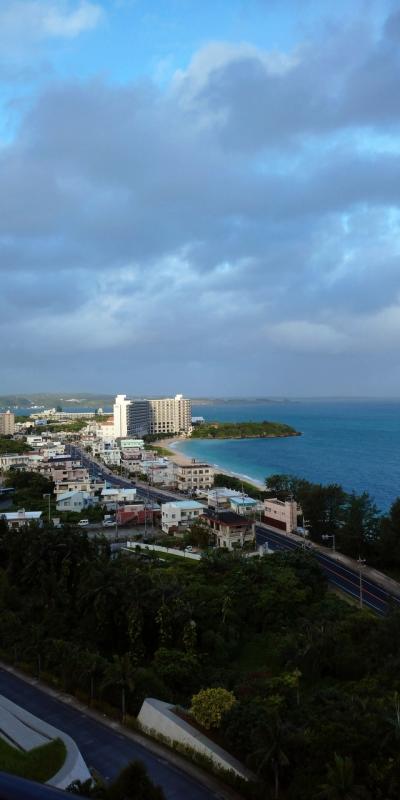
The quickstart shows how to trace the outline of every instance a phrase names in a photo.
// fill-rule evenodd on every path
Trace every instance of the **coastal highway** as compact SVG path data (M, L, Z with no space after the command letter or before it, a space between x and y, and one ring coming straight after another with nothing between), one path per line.
M92 477L104 481L113 486L130 487L137 488L137 496L160 502L166 502L177 499L187 499L184 495L171 491L149 486L135 482L117 475L107 468L104 464L97 460L90 454L76 445L71 444L66 446L66 451L70 453L72 457L80 460L83 466L87 468Z
M113 779L130 761L138 759L144 763L151 779L163 788L167 800L214 800L219 796L216 792L199 782L192 774L188 774L166 759L116 730L85 714L80 709L62 702L28 682L5 670L0 668L0 694L6 697L48 723L69 734L76 742L88 766L93 767L106 779Z
M390 579L367 568L361 568L361 579L360 575L360 569L355 561L338 553L329 555L325 549L307 542L307 550L311 551L316 559L330 584L358 600L362 599L362 605L384 616L393 604L400 606L400 586ZM268 548L273 551L296 550L305 546L304 540L298 536L276 532L263 523L255 523L255 532L257 545L268 544ZM377 580L371 579L371 573L377 576Z

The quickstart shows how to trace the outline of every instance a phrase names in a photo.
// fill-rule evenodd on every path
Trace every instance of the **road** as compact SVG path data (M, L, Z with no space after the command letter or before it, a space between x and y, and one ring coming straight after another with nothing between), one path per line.
M137 488L137 496L154 500L157 502L167 502L176 499L188 499L185 496L175 492L137 483L117 475L110 470L101 462L76 445L70 444L66 446L66 450L70 452L72 456L81 461L83 466L87 468L91 477L100 479L114 486L129 487Z
M0 693L40 718L69 734L76 742L88 766L93 767L106 779L113 779L131 760L140 759L145 765L152 780L163 788L167 800L214 800L220 796L168 761L116 731L81 712L81 711L50 696L39 688L24 681L5 670L0 669Z
M361 596L363 605L382 615L386 614L393 603L400 605L400 585L396 595L395 582L382 575L381 582L387 584L390 588L378 584L368 573L376 571L361 569L361 583L360 580L360 571L356 563L350 559L338 553L330 555L322 551L325 549L314 545L312 551L327 578L328 582L359 601ZM256 523L255 528L257 545L268 543L268 548L275 551L284 550L297 550L305 545L303 540L299 537L273 531L261 523Z

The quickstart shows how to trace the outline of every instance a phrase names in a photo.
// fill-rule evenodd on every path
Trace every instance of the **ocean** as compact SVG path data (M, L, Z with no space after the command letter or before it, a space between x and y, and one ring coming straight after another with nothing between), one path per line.
M400 401L346 400L324 401L306 400L276 403L220 403L193 405L193 415L219 421L268 420L288 423L303 434L299 437L272 439L226 440L192 440L178 444L177 449L189 456L206 460L238 475L260 481L274 473L289 473L319 483L340 483L346 491L369 492L380 510L386 511L400 493Z

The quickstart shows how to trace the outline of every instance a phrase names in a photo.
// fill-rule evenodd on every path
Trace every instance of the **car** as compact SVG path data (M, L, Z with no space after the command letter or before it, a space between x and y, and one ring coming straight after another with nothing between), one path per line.
M81 527L85 527L89 525L89 520L87 519L81 519L80 521L79 519L78 526Z
M115 520L107 519L105 520L103 520L102 526L105 527L114 527L116 524Z

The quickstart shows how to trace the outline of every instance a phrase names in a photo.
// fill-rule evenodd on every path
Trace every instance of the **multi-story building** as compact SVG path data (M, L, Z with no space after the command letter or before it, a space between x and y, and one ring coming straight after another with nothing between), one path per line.
M273 498L264 500L264 512L263 521L270 527L286 533L291 533L297 529L298 523L298 515L301 514L301 510L295 501L282 501L276 498Z
M122 394L116 396L115 402L113 408L113 434L115 438L122 437L126 437L128 434L128 410L131 404L131 401L127 400L126 395Z
M185 530L192 524L204 515L205 510L205 506L196 501L183 500L185 501L175 501L162 504L161 509L161 522L162 530L167 534L172 528L177 532L180 530Z
M0 435L5 436L9 435L13 435L15 431L15 417L13 413L8 410L7 412L0 413Z
M131 401L128 411L128 428L131 435L140 436L151 434L157 435L168 434L189 433L191 429L191 401L179 394L172 398L148 399Z
M194 492L198 490L204 490L212 487L214 480L214 470L209 464L197 461L193 459L191 463L178 465L176 473L177 487L179 491L188 492Z
M242 516L231 511L214 511L209 509L205 518L215 536L217 547L231 550L242 547L247 543L253 541L254 535L250 521Z
M128 434L137 437L141 437L150 433L149 408L149 401L145 400L132 400L128 410Z

